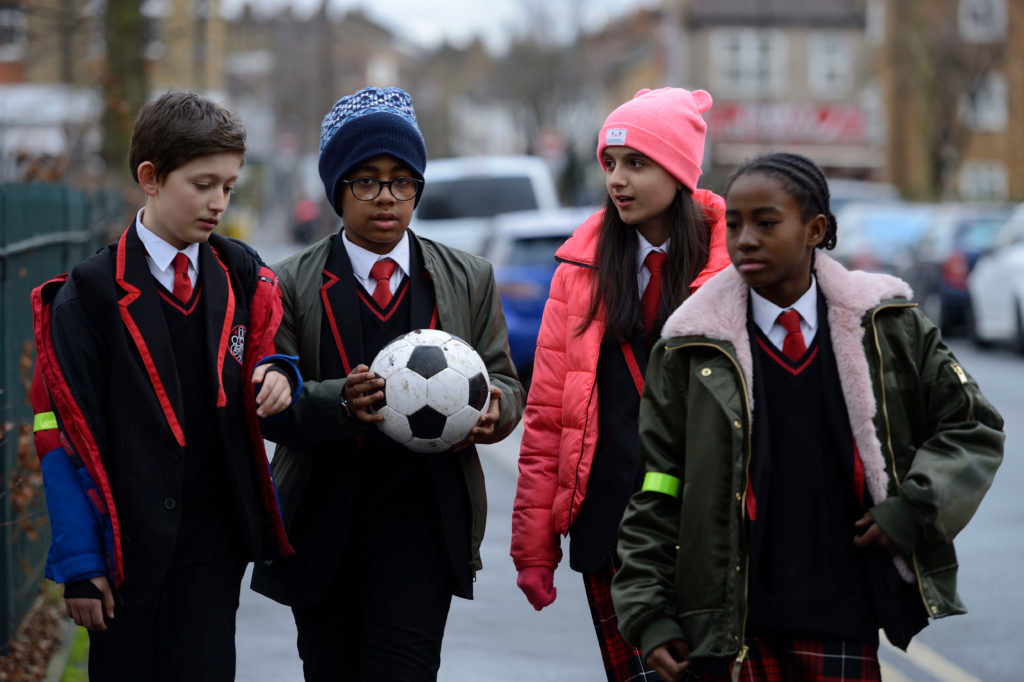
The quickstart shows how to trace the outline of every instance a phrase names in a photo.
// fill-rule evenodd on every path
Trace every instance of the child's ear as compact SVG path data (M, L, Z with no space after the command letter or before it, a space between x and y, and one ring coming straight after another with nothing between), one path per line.
M826 234L828 222L826 217L822 214L818 214L808 222L807 244L813 248L817 248L824 240Z
M138 183L147 196L155 196L158 192L160 183L157 180L157 175L155 165L150 161L144 161L138 166L137 173Z

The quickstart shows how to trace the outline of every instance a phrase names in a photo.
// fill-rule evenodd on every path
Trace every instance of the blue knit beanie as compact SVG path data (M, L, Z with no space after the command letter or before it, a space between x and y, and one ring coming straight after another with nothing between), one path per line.
M414 109L410 95L398 88L367 87L353 94L344 96L337 101L322 121L318 168L328 198L334 210L341 215L336 193L339 182L349 170L361 162L381 154L388 154L408 165L418 178L422 179L427 160L424 140L418 128ZM419 202L419 193L414 201Z

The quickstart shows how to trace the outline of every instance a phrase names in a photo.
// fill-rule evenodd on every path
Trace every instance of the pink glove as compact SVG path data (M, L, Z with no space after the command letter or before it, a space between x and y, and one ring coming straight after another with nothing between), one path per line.
M531 605L538 611L554 602L558 591L553 585L553 569L541 566L534 566L521 569L518 574L517 585L523 591Z

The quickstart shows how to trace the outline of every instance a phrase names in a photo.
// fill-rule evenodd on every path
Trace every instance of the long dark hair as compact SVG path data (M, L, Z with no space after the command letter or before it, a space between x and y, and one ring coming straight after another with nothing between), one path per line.
M594 279L588 313L576 331L580 335L597 316L603 306L605 312L606 337L622 342L630 340L642 326L638 291L636 254L639 243L636 228L623 222L611 197L606 195L604 215L597 251L597 275ZM662 296L654 328L659 330L668 315L688 297L691 283L705 267L709 256L711 223L694 201L691 192L684 188L679 190L668 208L669 246L662 272Z

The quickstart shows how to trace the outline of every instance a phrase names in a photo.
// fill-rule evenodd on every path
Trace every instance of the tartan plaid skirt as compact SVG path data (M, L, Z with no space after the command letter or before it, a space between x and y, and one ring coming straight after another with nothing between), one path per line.
M604 663L608 682L662 682L662 678L646 665L641 651L625 642L618 630L617 619L613 609L610 594L611 579L616 571L608 564L596 573L583 576L586 592Z
M749 637L745 640L750 650L742 664L739 678L740 682L880 682L881 676L876 646L852 642L776 637ZM703 661L694 661L693 671L684 679L688 682L731 682L731 677L727 670L713 673L696 672L706 668Z

